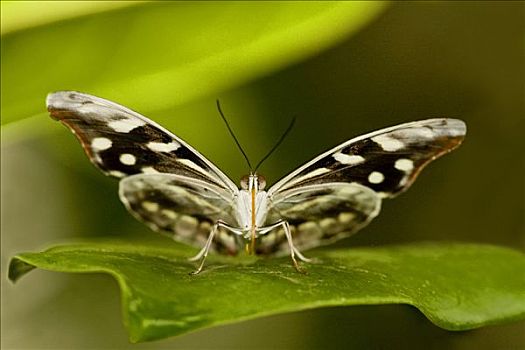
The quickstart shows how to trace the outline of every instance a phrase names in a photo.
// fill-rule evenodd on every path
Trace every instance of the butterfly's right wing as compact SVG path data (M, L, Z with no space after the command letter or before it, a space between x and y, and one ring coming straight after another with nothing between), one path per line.
M232 224L236 223L233 205L235 203L235 199L231 192L225 189L197 179L173 174L139 174L124 178L120 181L119 194L121 200L131 214L154 230L167 234L175 240L201 248L204 244L213 226L217 220L222 220ZM212 244L212 250L227 254L236 254L238 247L233 234L224 232L221 229Z

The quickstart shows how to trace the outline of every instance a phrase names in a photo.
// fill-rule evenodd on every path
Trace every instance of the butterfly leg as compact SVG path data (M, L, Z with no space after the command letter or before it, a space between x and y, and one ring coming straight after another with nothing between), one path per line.
M290 250L290 255L296 270L301 273L305 273L306 271L301 268L298 263L295 257L296 253L301 260L305 257L300 253L298 251L295 247L292 240L291 232L290 227L287 221L282 221L280 224L283 226L285 234L289 244Z
M302 255L299 251L294 245L292 239L290 227L287 221L281 220L269 226L265 227L259 231L259 234L264 234L280 226L282 226L284 230L289 246L290 250L290 254L293 264L295 268L298 272L305 273L305 272L299 265L296 259L296 255L302 261L306 262L310 262L311 260Z
M295 253L300 260L304 262L312 262L313 260L314 259L307 258L294 246L293 248Z
M221 220L218 220L214 225L212 229L204 246L198 254L193 257L187 260L194 261L201 260L199 267L194 271L190 274L195 275L199 274L202 270L204 265L205 260L209 252L214 237L220 226L236 234L239 234L239 230L232 226Z

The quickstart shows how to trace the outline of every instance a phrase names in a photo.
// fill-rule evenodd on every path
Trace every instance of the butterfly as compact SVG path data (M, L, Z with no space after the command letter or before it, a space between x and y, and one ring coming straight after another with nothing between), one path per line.
M195 275L203 269L205 259L210 251L233 255L245 249L250 253L267 255L289 253L295 269L302 271L297 260L310 261L300 251L330 243L349 236L365 226L379 213L382 199L394 197L408 189L422 169L433 160L453 150L461 144L466 134L466 125L462 120L441 118L410 122L383 129L351 139L321 154L281 179L267 190L265 178L253 171L241 179L239 187L211 162L183 140L149 119L119 104L91 95L73 91L59 91L47 95L47 107L51 117L66 125L77 137L91 162L106 175L120 179L119 188L120 199L131 214L154 230L167 234L177 241L202 248L198 254L189 260L200 261Z

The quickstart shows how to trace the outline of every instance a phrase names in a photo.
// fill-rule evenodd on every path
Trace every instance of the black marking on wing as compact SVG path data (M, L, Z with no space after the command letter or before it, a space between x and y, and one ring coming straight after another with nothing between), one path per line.
M350 140L320 156L292 175L289 175L275 185L279 188L268 190L271 194L284 190L314 184L338 182L355 182L370 188L386 197L392 197L408 189L422 169L433 160L451 151L460 145L465 135L465 124L461 121L453 119L432 119L404 124L392 128L384 129L359 138L354 141ZM351 164L346 164L337 160L333 155L339 153L345 156L361 156L364 161ZM402 144L402 147L391 149L383 147L379 141L381 137L386 138L395 143ZM400 160L407 160L411 162L413 168L403 170L396 167L396 162ZM370 181L370 177L373 172L378 172L384 178L380 181ZM325 169L325 172L314 176L307 176L320 169Z
M188 148L184 142L150 120L124 107L109 101L93 96L76 92L67 91L50 94L47 100L48 107L51 117L63 123L75 134L92 163L107 175L119 178L135 174L152 172L169 173L174 173L221 185L236 190L235 185L216 169L199 154ZM148 147L149 141L165 145L176 144L178 148L167 151L154 150ZM103 149L98 149L91 143L97 138L111 140L111 146ZM118 122L129 123L128 130L111 127L111 123ZM122 162L120 157L124 154L133 156L134 162ZM189 160L194 166L185 163L179 160Z
M341 153L349 155L358 155L365 158L365 163L354 165L344 165L337 161L333 157L329 157L322 159L305 169L301 174L306 174L320 167L329 169L330 173L306 180L300 184L303 185L314 183L341 182L356 182L371 188L377 192L388 192L395 193L402 189L401 181L405 176L405 172L396 169L394 165L397 160L405 158L415 161L415 167L421 167L429 152L424 150L426 147L411 147L395 153L389 153L384 151L374 142L368 139L359 141L356 145L349 146L342 149ZM373 171L377 171L384 175L384 180L380 183L376 184L368 182L368 178Z

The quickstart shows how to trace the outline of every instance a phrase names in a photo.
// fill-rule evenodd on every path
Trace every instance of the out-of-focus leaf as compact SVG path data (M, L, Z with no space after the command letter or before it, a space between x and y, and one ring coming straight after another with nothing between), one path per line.
M46 24L61 20L68 19L91 14L140 4L143 1L84 1L80 2L70 1L43 1L39 2L27 1L5 1L1 3L2 14L1 29L2 35L12 32L22 30L40 25Z
M193 253L193 249L177 244L166 246L101 241L55 247L43 252L18 254L11 262L9 276L13 282L35 267L61 272L102 272L111 274L120 283L124 320L133 342L158 339L176 335L202 328L273 314L326 306L345 305L402 303L414 305L438 326L451 330L464 330L525 317L525 255L507 248L475 244L431 243L344 250L329 250L310 252L310 256L318 258L319 262L307 266L307 275L296 272L286 258L257 259L250 257L229 257L211 256L204 272L196 276L188 275L196 267L185 259Z
M80 90L121 102L145 113L155 110L165 110L195 98L227 89L317 53L354 32L369 21L384 8L384 3L380 2L151 2L49 23L32 28L10 32L2 36L2 107L2 124L44 113L44 97L52 90Z

